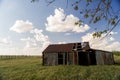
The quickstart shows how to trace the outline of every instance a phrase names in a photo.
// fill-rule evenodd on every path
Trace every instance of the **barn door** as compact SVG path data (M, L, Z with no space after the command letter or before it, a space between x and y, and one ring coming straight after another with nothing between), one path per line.
M79 65L89 65L88 58L88 54L85 52L78 52L78 61Z
M63 54L59 53L58 54L58 64L63 64Z
M95 51L90 51L89 54L90 61L90 65L96 65L96 58Z
M67 53L58 53L58 65L65 64L66 66L67 62Z

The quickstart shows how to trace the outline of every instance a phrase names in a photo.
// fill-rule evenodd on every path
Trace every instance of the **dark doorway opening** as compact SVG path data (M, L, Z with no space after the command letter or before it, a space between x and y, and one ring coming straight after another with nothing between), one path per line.
M65 64L67 64L67 53L65 53Z
M78 61L79 65L89 65L88 58L88 54L85 52L78 52L78 59L79 63Z
M96 58L95 51L89 51L90 64L92 65L96 65Z
M58 64L63 64L63 54L58 53Z

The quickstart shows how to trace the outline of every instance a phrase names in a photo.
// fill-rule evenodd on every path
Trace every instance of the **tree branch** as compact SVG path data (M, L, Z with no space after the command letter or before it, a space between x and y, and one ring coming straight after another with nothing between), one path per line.
M108 32L102 39L103 39L108 36L113 29L119 24L120 20L120 18L117 22Z
M47 6L53 3L54 2L56 1L54 0L50 0L52 1L46 0L45 0L47 4Z

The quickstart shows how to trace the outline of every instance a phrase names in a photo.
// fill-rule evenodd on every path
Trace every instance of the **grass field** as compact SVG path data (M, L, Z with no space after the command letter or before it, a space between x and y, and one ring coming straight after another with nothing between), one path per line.
M12 56L4 57L0 57L0 80L120 80L120 56L116 55L114 56L115 58L116 64L114 65L108 65L86 66L73 65L67 66L63 65L55 66L42 66L42 59L39 57L23 57L25 56L18 57Z

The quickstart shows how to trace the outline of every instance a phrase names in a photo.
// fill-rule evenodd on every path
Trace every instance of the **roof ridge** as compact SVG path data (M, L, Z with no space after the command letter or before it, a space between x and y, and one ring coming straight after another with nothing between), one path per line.
M61 43L64 44L71 44L82 43L86 43L84 42L72 42L70 43ZM52 43L54 44L49 44L52 45L61 45L56 43L54 43L56 44Z

